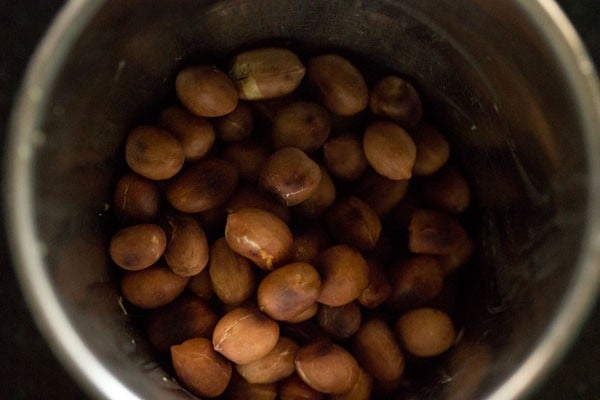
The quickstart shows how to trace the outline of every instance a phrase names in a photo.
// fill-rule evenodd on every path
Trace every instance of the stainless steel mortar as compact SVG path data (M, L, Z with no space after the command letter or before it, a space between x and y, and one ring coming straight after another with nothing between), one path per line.
M40 45L30 65L14 113L5 164L5 214L15 266L35 318L58 357L91 395L111 399L181 399L189 396L158 367L142 339L122 308L106 255L106 209L122 156L120 149L127 130L139 119L154 115L164 98L172 97L173 75L182 62L231 53L241 46L277 38L311 49L347 49L363 63L376 63L411 77L428 99L429 114L448 133L475 191L476 205L482 215L478 239L482 246L473 267L473 282L463 294L468 306L464 313L468 321L461 341L415 397L456 399L487 398L496 400L521 398L539 384L572 343L596 296L599 278L600 222L600 102L595 71L574 31L555 3L547 0L438 0L310 1L236 0L214 1L72 0L65 6Z

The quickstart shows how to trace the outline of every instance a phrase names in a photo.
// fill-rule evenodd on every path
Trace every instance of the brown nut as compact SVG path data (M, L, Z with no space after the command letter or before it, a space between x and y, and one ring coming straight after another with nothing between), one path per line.
M289 208L277 201L268 194L252 186L241 186L232 196L226 206L227 212L230 213L238 211L241 209L250 207L262 209L271 212L286 223L289 223L291 218L291 212Z
M227 161L219 159L202 160L191 166L173 179L169 184L166 190L166 196L170 204L176 209L183 212L194 213L205 211L215 208L225 203L233 193L236 187L238 179L238 172L236 167Z
M356 335L354 341L354 351L362 367L374 378L381 381L394 381L401 377L404 371L404 358L392 331L383 319L374 318L364 323Z
M275 115L272 124L272 137L275 148L292 147L298 148L305 152L310 153L320 148L327 139L331 130L329 114L325 109L316 103L306 102L294 102L279 110Z
M228 386L232 373L232 367L230 362L214 351L209 340L204 338L195 338L186 341L179 345L171 346L171 357L176 376L190 391L199 396L208 397L216 397L222 394Z
M334 239L341 243L345 243L353 246L361 250L369 250L374 248L380 236L382 227L378 216L371 208L368 204L356 197L350 196L336 202L326 213L326 222L328 230Z
M374 86L370 95L370 108L373 114L390 118L405 127L413 127L421 120L422 114L422 104L419 95L413 86L403 79L397 76L387 76L378 81Z
M294 91L299 85L305 74L305 67L294 53L286 49L280 48L263 48L246 51L235 56L229 74L237 87L239 98L246 100L261 100L284 96Z
M109 249L109 253L112 260L122 268L132 271L140 270L148 267L158 261L165 250L167 242L165 232L160 226L153 224L139 224L122 229L113 235L110 242Z
M362 111L367 107L368 99L368 89L365 81L359 70L350 62L346 59L340 56L332 54L328 54L311 58L308 63L307 76L313 85L318 97L323 105L332 112L339 115L346 116L356 114Z
M269 156L269 154L264 147L252 141L247 141L243 141L230 143L223 151L223 158L233 163L238 167L240 178L252 182L256 182L265 163Z
M250 383L274 383L291 375L295 372L295 367L294 362L299 345L289 338L283 337L279 337L277 344L267 355L260 359L243 365L236 365L236 370L244 379Z
M319 308L319 304L316 302L297 315L293 317L286 320L285 322L294 324L310 320L313 317L318 313Z
M215 125L217 137L221 140L227 142L231 142L243 140L251 135L253 128L254 120L251 107L245 103L239 102L236 108L230 113L215 120Z
M292 260L296 262L303 262L314 263L320 253L330 246L331 240L321 225L311 225L302 229L294 231L293 255Z
M336 195L336 190L333 182L326 169L320 166L321 178L317 187L313 194L301 203L295 206L294 210L296 214L304 218L313 219L320 217L331 204L335 201Z
M423 209L417 209L412 212L408 229L409 231L409 250L414 253L422 254L441 255L446 255L451 253L468 240L468 236L458 221L452 216L435 211Z
M207 119L195 115L180 107L171 107L166 109L161 113L160 120L160 124L177 138L181 144L187 161L195 161L202 158L207 155L212 148L215 140L215 132L213 126Z
M392 284L392 293L388 301L392 304L407 307L421 306L430 301L440 294L444 281L444 277L441 265L436 258L429 256L414 256L406 260L395 263L392 267L394 274Z
M399 204L405 196L408 190L409 180L392 180L382 176L374 172L372 172L363 176L358 183L356 193L358 197L365 201L373 210L381 218L388 214L391 210Z
M246 364L260 359L268 354L275 346L279 338L279 327L277 323L256 309L244 307L239 307L225 314L218 322L214 330L212 340L214 349L232 361L237 364Z
M413 137L416 148L416 158L413 171L415 175L430 175L436 172L448 161L450 154L450 145L447 139L434 127L426 123L422 123L414 130Z
M271 270L290 258L293 245L293 238L290 229L282 220L272 213L256 208L244 208L228 215L225 229L225 239L232 250L252 261L262 269Z
M429 178L423 181L422 186L422 192L425 201L435 207L447 212L458 214L464 212L468 207L470 203L470 188L465 178L455 169L447 168L438 172Z
M415 144L409 134L402 128L393 122L385 121L378 121L370 124L365 131L363 138L363 148L366 158L373 169L381 175L393 180L405 180L411 178L417 152Z
M208 262L209 254L208 242L204 231L195 219L191 217L183 215L166 217L166 231L168 239L168 243L164 255L165 260L172 271L181 276L188 277L198 274L205 268Z
M364 153L362 144L360 140L357 136L350 134L342 134L331 139L323 145L323 150L324 160L328 170L333 176L343 180L353 180L361 176L368 169L368 162Z
M297 373L304 382L314 389L320 392L330 394L340 394L351 390L358 380L360 373L360 369L357 362L351 354L341 347L328 341L318 341L300 348L297 353L295 363Z
M179 344L189 339L197 337L203 337L210 338L218 319L217 315L204 300L191 296L187 297L181 297L159 309L154 310L150 316L146 329L150 343L160 351L168 351L171 345Z
M456 336L453 324L449 316L443 312L432 308L422 308L410 311L400 317L396 324L396 333L401 340L405 349L413 355L421 357L429 357L441 354L448 350L454 342Z
M321 170L317 163L308 157L304 152L299 149L291 147L287 147L278 150L268 158L259 176L259 183L261 187L277 196L281 202L288 206L294 206L306 200L317 190L321 177Z
M234 372L227 388L223 396L224 400L276 400L277 396L277 385L273 383L271 384L253 384L248 382L243 378Z
M336 395L329 396L331 400L367 400L371 399L371 394L373 386L373 380L369 374L362 369L360 369L360 374L358 379L355 385L348 392Z
M215 67L209 66L191 66L181 70L178 74L176 78L175 86L178 98L185 107L194 114L203 117L217 117L225 115L233 111L238 103L238 96L237 91L232 81L226 74Z
M474 243L469 237L465 236L465 238L453 248L450 253L438 256L438 260L445 276L455 271L468 262L472 256L474 249Z
M283 266L268 274L259 285L257 295L259 309L274 319L284 321L293 318L304 311L316 302L320 294L321 282L320 277L316 269L309 264L301 262L284 265Z
M315 390L302 381L297 375L294 375L281 382L279 386L279 400L325 400L325 395Z
M220 238L211 245L210 255L209 272L212 286L216 295L223 303L233 305L239 305L249 298L254 293L256 286L256 281L254 273L254 269L249 260L237 254L230 249L224 238Z
M357 332L361 323L361 311L359 306L354 302L338 307L333 307L322 305L319 310L317 318L320 326L330 335L336 338L349 338Z
M320 303L331 306L341 306L350 303L359 297L363 290L367 287L369 274L367 263L358 250L346 245L336 245L325 250L318 258L317 265L322 278L321 293L318 300Z
M189 292L193 293L196 296L204 300L208 300L212 297L214 293L211 282L208 268L204 268L200 273L194 276L190 277L187 288Z
M133 171L147 178L154 180L164 180L172 177L180 171L183 165L185 157L183 148L179 141L169 132L160 128L149 126L141 126L132 130L127 137L125 148L125 158L128 165Z
M154 182L134 173L129 173L120 178L116 185L113 198L113 205L115 212L119 218L126 221L147 222L153 221L157 218L160 208L161 199L159 190L157 186Z
M157 264L139 271L127 271L123 276L121 282L121 293L126 300L138 307L146 309L158 308L171 302L184 291L189 278L182 277L174 273L166 266L161 264Z
M385 272L376 261L372 259L368 259L367 262L369 269L369 282L367 287L362 292L357 301L364 307L370 309L376 308L382 304L388 299L392 292L392 287Z

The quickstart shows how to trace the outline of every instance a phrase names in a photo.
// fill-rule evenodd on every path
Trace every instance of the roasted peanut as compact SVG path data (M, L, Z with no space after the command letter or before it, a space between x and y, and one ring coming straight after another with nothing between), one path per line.
M217 137L224 142L231 142L243 140L251 135L253 128L253 115L251 107L245 103L239 102L236 108L230 113L215 120L215 128Z
M380 218L384 217L395 207L400 203L405 196L408 190L409 180L392 180L373 172L363 175L358 183L356 195L367 203Z
M319 307L320 309L319 304L316 302L310 306L306 309L295 316L286 320L285 322L291 323L293 324L302 322L310 320L313 317L318 313Z
M373 386L373 380L369 374L362 369L360 369L359 377L357 381L353 387L347 392L340 394L330 396L330 400L368 400L371 398L371 394Z
M318 104L309 102L294 102L278 111L275 115L272 124L272 135L275 148L292 147L298 148L305 152L310 153L320 148L327 139L331 129L329 116L326 110Z
M299 85L306 72L304 66L295 54L287 49L279 48L263 48L246 51L235 56L229 74L236 86L240 98L246 100L261 100L284 96L295 90Z
M279 400L322 400L326 397L324 394L317 391L309 386L296 375L294 375L282 381L282 382L279 386Z
M448 161L450 154L450 145L446 138L434 127L426 123L422 123L413 131L413 137L416 148L416 158L413 171L415 175L430 175L436 172Z
M412 84L397 76L387 76L378 81L374 86L370 95L370 108L373 114L387 117L406 127L413 127L419 122L422 116L422 104L419 96Z
M361 293L357 300L365 308L373 309L381 305L388 299L392 292L392 287L385 272L374 259L367 259L367 263L369 268L369 282L367 287Z
M225 230L225 239L232 250L241 255L248 258L261 268L267 270L271 270L290 258L293 247L293 239L292 234L286 223L273 214L257 208L245 208L228 215Z
M113 261L122 268L132 271L140 270L148 267L160 259L166 247L166 235L164 231L160 226L153 224L139 224L122 229L113 235L110 242L109 251L110 256Z
M166 217L166 230L168 241L164 256L166 262L173 272L181 276L188 277L198 274L205 268L208 262L209 254L208 242L204 231L200 225L192 217L180 215Z
M319 256L317 261L318 269L322 279L321 293L318 300L320 303L331 306L341 306L349 303L357 299L368 284L368 267L366 262L358 250L346 245L337 245L327 249Z
M368 169L368 162L364 153L362 144L360 140L357 136L350 134L343 134L332 138L324 144L323 149L324 160L328 170L333 176L343 180L353 180L361 176Z
M150 315L147 327L147 332L150 343L156 348L161 351L168 351L171 345L175 345L196 337L203 337L210 338L218 319L217 315L204 300L191 296L187 297L183 296L163 307L155 310Z
M292 340L288 338L280 336L278 341L275 346L267 355L260 359L243 365L236 365L237 372L247 381L251 383L275 383L293 374L295 370L294 362L299 345Z
M267 150L262 146L252 141L247 140L243 141L230 143L223 151L223 158L233 163L238 167L240 178L252 182L256 182L265 163L269 156Z
M245 307L241 307L233 310L224 315L217 323L213 333L212 341L214 349L236 364L246 364L260 359L268 354L275 346L279 338L279 327L277 323L256 309Z
M193 293L196 296L204 300L208 300L212 297L214 293L211 282L208 268L204 268L200 273L194 276L190 277L187 288L189 292Z
M297 205L309 198L314 194L317 189L321 178L321 172L320 167L301 150L293 147L285 147L272 154L267 160L259 176L259 183L261 187L277 196L281 202L288 206L292 206Z
M194 338L177 345L171 347L171 356L174 369L178 379L197 396L216 397L222 394L229 383L232 373L232 368L231 363L213 350L211 343L208 339L202 338Z
M224 238L220 238L213 243L210 250L210 256L209 271L212 287L217 297L225 304L238 305L242 303L252 295L256 287L254 271L250 261L231 250Z
M240 209L252 207L262 209L271 212L286 223L289 223L291 218L291 212L289 208L275 200L274 198L260 189L250 186L241 186L232 196L226 206L226 208L229 213L239 211Z
M431 256L414 256L406 260L396 262L392 267L393 272L392 293L388 302L404 308L409 307L420 306L434 299L442 290L444 279L442 268L437 259Z
M325 332L336 338L348 338L358 331L361 323L361 314L360 307L354 302L342 306L334 307L323 305L319 308L318 316L317 317L319 324Z
M147 178L154 180L164 180L172 177L180 171L183 165L185 158L184 149L178 140L169 132L160 128L149 126L141 126L132 130L128 135L125 146L125 158L128 165L133 171Z
M191 166L173 179L169 184L166 190L166 196L170 204L176 209L183 212L194 213L205 211L215 208L225 203L233 193L237 184L238 178L238 172L236 167L227 161L219 159L202 160Z
M161 113L160 120L160 124L177 138L183 147L186 161L195 161L200 159L207 155L212 148L215 140L215 132L211 123L205 118L194 115L180 107L171 107L166 109Z
M398 319L396 326L396 333L400 338L406 350L415 356L424 357L429 357L441 354L448 350L452 345L456 336L453 324L449 316L443 312L432 308L422 308L407 312Z
M416 158L416 146L409 134L402 128L393 122L385 121L379 121L370 124L365 131L363 138L363 148L366 158L373 169L381 175L393 180L405 180L411 178L413 168Z
M188 278L180 276L174 273L165 265L158 264L138 271L129 271L124 274L121 281L121 293L126 300L138 307L146 309L157 308L165 305L171 302L183 292L188 282Z
M418 209L412 212L408 229L409 231L409 250L414 253L437 255L447 255L454 252L459 246L464 245L468 237L464 229L454 217L446 214L435 211L423 209Z
M271 384L253 384L248 382L243 378L234 372L226 391L222 397L226 400L276 400L277 396L277 385L273 383Z
M307 309L316 302L319 297L321 286L320 276L314 267L307 263L300 262L285 265L271 272L263 279L258 288L257 297L260 310L264 312L272 318L278 320L287 320L296 316Z
M393 381L399 379L402 375L404 371L404 358L392 331L384 320L375 318L364 323L356 334L354 341L354 351L362 367L374 378L381 381Z
M422 182L422 191L424 200L435 207L447 212L458 214L464 212L468 207L470 203L470 189L468 184L464 177L455 169L445 168Z
M350 196L336 202L326 213L326 222L328 230L334 239L341 243L345 243L353 246L361 250L368 250L373 249L380 236L382 227L378 216L371 208L368 204L356 197Z
M356 114L362 111L367 107L368 101L368 89L365 81L362 75L354 65L346 59L338 55L332 54L327 54L311 58L308 63L307 76L311 82L321 103L328 109L337 115L347 116Z
M328 341L318 341L300 348L296 355L295 364L297 373L304 382L314 389L320 392L330 394L339 394L347 392L352 389L358 380L360 373L360 369L357 362L351 354L341 347Z
M294 210L296 214L304 218L313 219L320 217L331 204L335 201L336 195L336 190L333 182L326 169L320 166L321 178L313 194L301 203L295 206Z
M150 222L157 219L160 208L161 201L159 189L154 182L134 173L129 173L118 180L114 193L113 200L113 206L117 215L121 220L139 222Z
M175 86L178 98L185 107L194 114L203 117L217 117L225 115L233 111L238 103L238 96L237 91L233 83L226 74L215 67L211 66L190 66L180 71L176 77Z
M293 255L292 260L298 262L302 261L303 262L313 263L321 252L331 245L331 240L323 227L319 225L311 225L294 231Z

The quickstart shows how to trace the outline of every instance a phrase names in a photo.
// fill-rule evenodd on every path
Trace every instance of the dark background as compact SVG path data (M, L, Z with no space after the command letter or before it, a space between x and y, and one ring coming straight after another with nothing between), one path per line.
M83 399L87 398L59 364L34 326L19 289L8 259L4 237L0 236L0 399ZM0 0L0 77L0 144L3 145L9 111L28 60L34 48L63 2L56 0ZM569 400L573 399L600 400L600 310L598 306L575 346L538 392L533 396L533 400ZM560 0L559 3L574 24L592 56L596 65L600 65L600 0Z

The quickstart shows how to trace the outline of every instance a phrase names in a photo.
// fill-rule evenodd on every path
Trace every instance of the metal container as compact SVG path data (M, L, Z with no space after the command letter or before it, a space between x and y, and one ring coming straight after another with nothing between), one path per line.
M127 131L138 121L150 120L173 94L173 76L183 62L225 56L244 46L266 43L291 43L307 51L343 49L365 64L375 63L411 77L427 99L427 111L450 136L458 157L472 184L480 217L478 236L481 247L474 264L472 281L463 292L465 328L462 339L415 394L418 398L455 399L486 398L497 400L520 398L541 382L575 338L597 292L599 278L600 214L600 103L594 69L572 27L553 1L422 0L322 1L227 0L223 1L72 0L65 6L38 49L28 71L14 112L6 162L5 213L15 266L35 318L55 352L79 382L100 399L181 399L189 397L158 365L122 306L106 254L106 213L117 171L123 167L121 147Z

